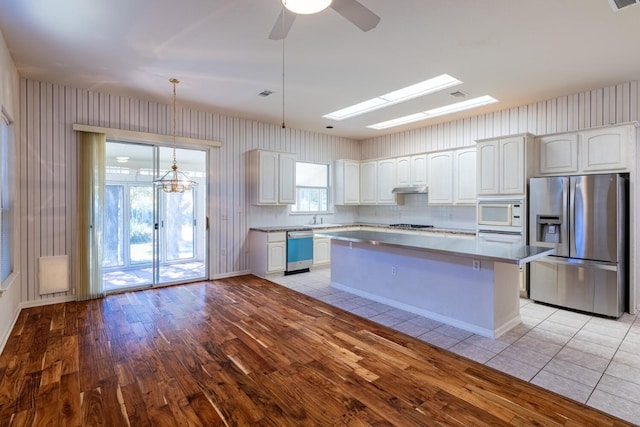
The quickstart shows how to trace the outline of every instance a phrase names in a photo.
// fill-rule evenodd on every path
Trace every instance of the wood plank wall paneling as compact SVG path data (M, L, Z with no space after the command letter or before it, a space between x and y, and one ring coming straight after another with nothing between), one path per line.
M20 236L22 240L20 261L21 281L21 301L28 302L67 296L63 293L38 296L37 262L40 257L67 254L73 266L75 261L77 134L70 127L75 123L170 135L172 128L171 104L163 104L37 81L22 79L20 83L20 139L19 143L20 187L24 195L21 200ZM210 219L212 231L210 272L212 276L228 275L249 270L246 239L249 221L249 200L246 188L246 151L257 148L298 153L299 159L312 162L330 162L338 158L360 159L360 145L358 141L293 129L281 129L279 124L266 124L183 107L177 105L176 135L222 141L222 148L211 149L210 170L212 181L209 192L213 215ZM71 286L75 287L75 273L72 267L70 273Z
M476 139L481 139L528 132L537 135L549 134L640 120L638 82L635 81L556 98L500 111L397 133L363 140L361 147L361 159L370 159L455 148L474 144Z
M213 216L210 220L212 231L210 274L214 276L229 275L248 270L246 235L249 222L249 200L246 188L246 151L256 148L296 153L301 161L330 162L339 158L367 159L454 148L472 144L478 139L525 132L544 134L588 128L640 119L638 82L630 82L413 130L360 141L288 128L282 130L279 124L267 124L178 106L177 135L222 141L222 148L211 150L210 168L213 183L209 190ZM152 102L30 80L22 79L20 83L20 142L19 146L20 178L22 191L20 233L22 241L20 262L22 298L25 302L63 296L67 294L38 295L36 265L39 257L68 254L72 265L75 260L76 158L77 134L70 129L73 123L171 135L171 105ZM75 287L75 275L71 268L71 285Z

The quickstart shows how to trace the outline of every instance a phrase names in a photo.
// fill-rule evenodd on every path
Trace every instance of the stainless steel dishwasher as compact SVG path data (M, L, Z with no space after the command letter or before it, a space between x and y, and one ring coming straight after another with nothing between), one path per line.
M313 231L310 229L306 230L287 231L287 267L284 275L304 272L308 272L313 262Z

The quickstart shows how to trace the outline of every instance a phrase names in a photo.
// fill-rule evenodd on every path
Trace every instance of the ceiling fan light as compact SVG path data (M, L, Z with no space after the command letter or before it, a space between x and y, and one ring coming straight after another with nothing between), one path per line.
M282 0L283 6L290 11L299 14L312 14L320 12L329 7L333 0Z

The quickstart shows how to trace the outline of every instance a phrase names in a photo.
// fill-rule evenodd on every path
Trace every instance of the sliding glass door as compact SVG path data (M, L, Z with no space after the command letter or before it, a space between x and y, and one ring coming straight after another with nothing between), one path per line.
M104 254L103 265L104 286L107 292L201 280L206 278L206 253L207 249L206 228L206 152L201 150L177 149L178 167L199 184L184 193L165 193L152 184L154 177L163 175L172 163L173 153L171 148L107 141Z

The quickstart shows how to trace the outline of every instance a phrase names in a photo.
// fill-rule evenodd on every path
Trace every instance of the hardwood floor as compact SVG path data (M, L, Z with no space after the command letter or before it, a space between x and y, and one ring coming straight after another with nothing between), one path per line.
M114 295L98 300L23 309L0 359L0 426L48 425L165 426L185 425L224 426L386 425L391 426L453 425L458 426L505 425L622 426L630 424L477 363L465 359L255 276L245 276L223 280Z

